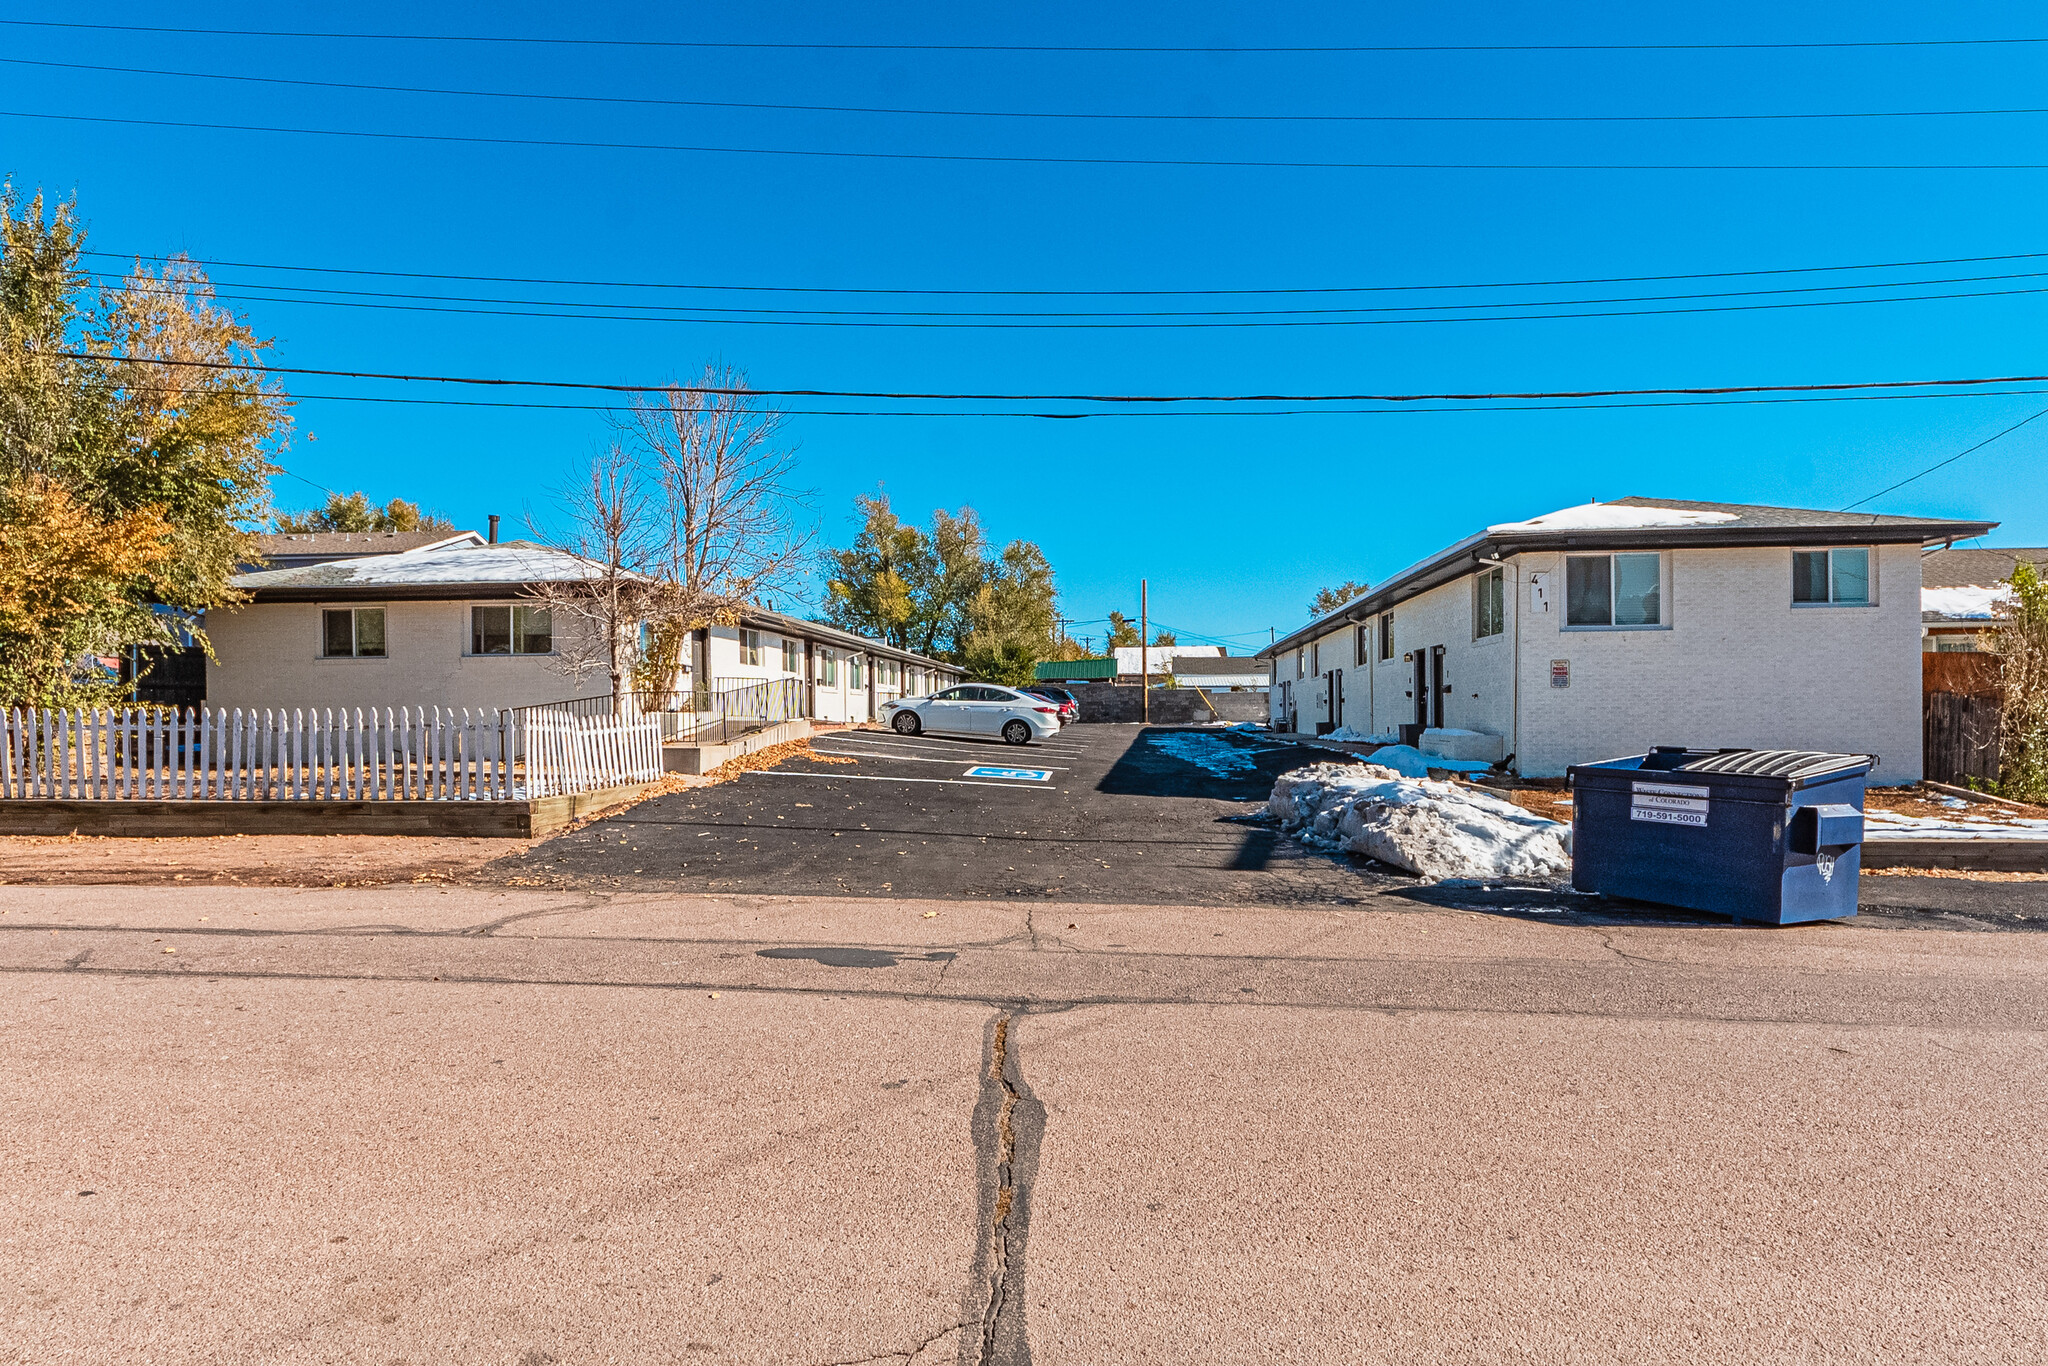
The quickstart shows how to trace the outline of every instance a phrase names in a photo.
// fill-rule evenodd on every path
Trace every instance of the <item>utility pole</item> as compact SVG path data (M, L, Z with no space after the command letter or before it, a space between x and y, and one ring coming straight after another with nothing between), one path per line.
M1141 718L1144 724L1149 724L1149 637L1148 614L1148 582L1141 578L1141 620L1140 639L1141 661Z

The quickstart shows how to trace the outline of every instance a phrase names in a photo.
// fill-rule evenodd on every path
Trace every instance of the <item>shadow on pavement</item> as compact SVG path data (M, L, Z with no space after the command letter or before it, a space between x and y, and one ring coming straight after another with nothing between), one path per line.
M1106 794L1154 797L1182 797L1237 801L1265 800L1280 774L1319 762L1363 762L1334 751L1296 745L1282 745L1242 733L1195 730L1144 729L1098 783L1097 790Z

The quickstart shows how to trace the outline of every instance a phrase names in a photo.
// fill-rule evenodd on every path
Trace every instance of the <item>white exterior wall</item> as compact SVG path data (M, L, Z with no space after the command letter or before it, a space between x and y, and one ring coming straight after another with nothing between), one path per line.
M1552 613L1522 616L1520 770L1527 776L1557 776L1571 764L1644 752L1653 745L1733 746L1875 753L1881 758L1874 783L1912 783L1921 777L1920 550L1914 544L1875 547L1875 605L1862 607L1793 606L1790 547L1667 551L1664 589L1668 630L1577 630L1563 628L1563 555L1553 553L1518 557L1519 585L1511 580L1511 614L1528 606L1527 574L1552 572ZM1570 687L1550 687L1551 660L1570 661Z
M360 708L414 706L503 708L610 693L610 678L600 670L575 681L556 669L556 655L470 655L470 601L398 601L326 604L333 607L382 607L386 615L386 658L323 658L320 603L262 603L207 613L206 628L219 660L207 664L207 705L214 707Z
M1509 603L1504 632L1475 640L1474 573L1396 605L1391 657L1372 664L1372 730L1395 734L1401 725L1416 722L1413 652L1445 648L1442 677L1449 690L1442 698L1442 725L1508 737L1505 752L1512 751L1514 604ZM1512 592L1512 569L1506 590Z

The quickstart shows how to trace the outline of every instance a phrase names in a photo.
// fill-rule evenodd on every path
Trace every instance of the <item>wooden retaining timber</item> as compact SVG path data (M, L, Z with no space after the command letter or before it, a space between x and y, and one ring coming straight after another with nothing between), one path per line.
M304 835L351 834L522 839L539 837L581 819L639 801L663 787L656 781L537 798L464 801L139 799L133 800L41 798L0 799L0 835L159 837L289 834Z
M1867 839L1861 846L1862 868L1923 868L2015 872L2048 872L2048 840L1990 839Z

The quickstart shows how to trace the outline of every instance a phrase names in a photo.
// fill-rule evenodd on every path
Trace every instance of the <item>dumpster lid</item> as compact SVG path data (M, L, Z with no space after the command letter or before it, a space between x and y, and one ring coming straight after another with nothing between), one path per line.
M1795 782L1803 782L1849 770L1874 766L1877 761L1875 755L1783 750L1736 750L1718 753L1684 763L1675 771L1686 772L1738 774L1786 779Z

